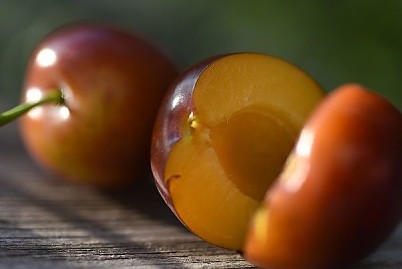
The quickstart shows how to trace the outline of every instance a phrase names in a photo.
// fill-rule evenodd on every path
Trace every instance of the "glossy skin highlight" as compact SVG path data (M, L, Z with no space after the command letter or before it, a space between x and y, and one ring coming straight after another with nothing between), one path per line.
M267 193L265 201L254 218L249 232L244 251L245 257L254 264L263 268L286 269L319 269L340 268L355 262L371 253L389 236L399 223L402 217L402 117L400 112L383 98L365 89L361 85L350 84L338 88L314 111L312 116L304 127L297 144L284 170L275 184Z
M148 157L153 124L161 101L168 87L177 74L176 68L166 56L147 42L127 32L108 25L75 25L59 29L44 39L34 53L27 68L22 101L32 101L55 89L63 90L65 104L57 105L47 105L30 111L21 121L21 133L27 148L35 159L47 169L79 182L97 185L103 187L120 187L145 176L148 172Z

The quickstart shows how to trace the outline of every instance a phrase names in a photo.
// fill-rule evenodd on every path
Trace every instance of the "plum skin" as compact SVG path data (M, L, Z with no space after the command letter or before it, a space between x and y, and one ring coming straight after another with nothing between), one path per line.
M27 67L22 97L25 102L36 91L43 95L52 90L59 89L65 93L64 104L56 106L48 105L32 111L22 118L20 124L21 135L28 150L37 162L47 169L77 182L88 183L107 188L121 187L149 174L147 158L150 144L153 125L160 103L169 85L177 75L177 69L170 59L147 41L127 31L111 25L87 23L69 25L56 30L44 38L35 50ZM38 60L45 50L54 53L54 63L46 64Z

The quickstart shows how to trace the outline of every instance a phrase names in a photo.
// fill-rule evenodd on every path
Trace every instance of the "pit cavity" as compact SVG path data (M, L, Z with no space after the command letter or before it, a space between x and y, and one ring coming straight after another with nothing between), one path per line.
M253 105L236 112L228 119L211 130L211 139L219 160L229 180L233 182L242 193L257 201L262 201L267 190L279 175L287 158L291 151L295 143L297 136L297 129L284 113L279 110L261 105Z

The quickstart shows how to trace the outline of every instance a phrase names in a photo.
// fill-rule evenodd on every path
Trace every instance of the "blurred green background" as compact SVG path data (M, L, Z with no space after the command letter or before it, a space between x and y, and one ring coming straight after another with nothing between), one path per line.
M31 0L0 0L0 108L17 103L22 85L25 66L31 52L42 37L57 27L68 23L85 20L108 22L122 26L147 38L173 55L182 69L202 59L217 54L244 51L254 51L272 54L293 62L306 70L328 91L341 84L349 82L358 82L382 94L400 109L402 108L402 77L402 0L343 0L339 1L321 0L292 1L288 0L231 0L191 0Z

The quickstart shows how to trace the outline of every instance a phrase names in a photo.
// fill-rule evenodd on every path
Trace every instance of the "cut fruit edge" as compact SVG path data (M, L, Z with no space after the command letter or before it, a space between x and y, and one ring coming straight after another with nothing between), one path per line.
M214 145L214 140L221 135L215 135L214 130L220 125L228 123L233 116L243 110L253 110L254 100L263 100L263 103L256 106L268 107L269 112L261 113L278 113L281 122L288 128L296 131L290 131L295 144L298 133L313 107L320 101L325 94L319 85L301 70L285 61L273 57L260 54L234 54L214 61L203 70L194 87L193 104L194 109L188 115L189 119L184 120L182 134L186 134L173 147L166 164L164 178L172 209L186 227L200 237L210 243L230 249L241 250L249 220L257 209L260 202L243 193L228 177L230 169L223 169L221 157ZM278 73L277 66L272 66L272 62L279 65L285 75L281 75L279 81L286 81L285 86L279 88L284 92L278 93L278 88L270 85L275 75L266 77L271 72ZM293 145L293 142L284 153L283 164ZM242 207L238 201L245 201L245 205L242 210L236 209ZM264 83L253 83L254 80L264 80ZM230 140L223 134L221 141ZM309 97L305 103L301 102L305 96ZM213 227L220 226L217 230L204 227ZM293 77L289 72L296 78L294 82L289 81ZM227 212L230 216L223 217ZM214 72L224 77L216 76ZM234 89L241 89L239 93ZM217 193L216 197L210 194ZM248 71L247 75L243 74Z

